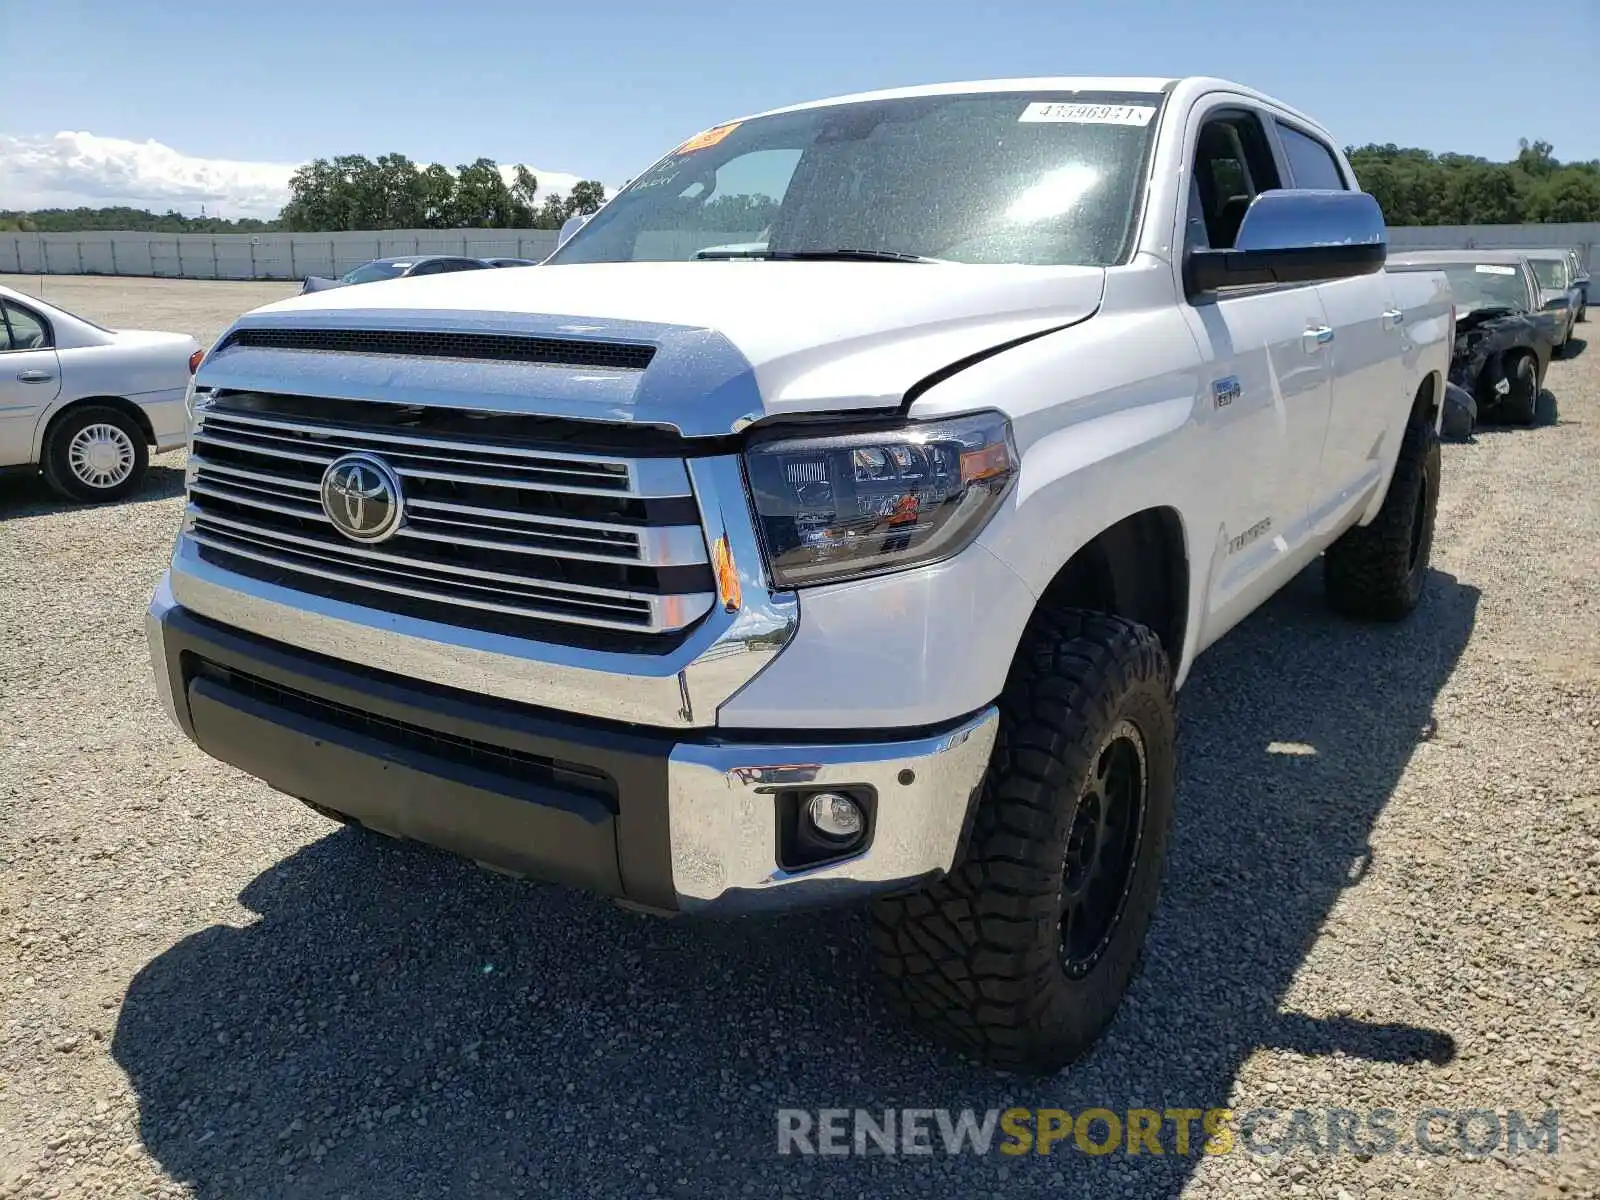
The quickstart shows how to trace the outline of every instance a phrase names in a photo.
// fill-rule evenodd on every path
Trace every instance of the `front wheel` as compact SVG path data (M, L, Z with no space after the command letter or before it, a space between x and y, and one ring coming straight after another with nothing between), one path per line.
M107 502L124 498L138 486L148 466L148 447L142 430L129 415L113 407L94 405L70 411L53 425L45 439L41 464L46 483L60 495L72 501Z
M1526 426L1535 423L1539 387L1536 366L1533 358L1527 354L1518 355L1512 368L1507 374L1508 391L1499 406L1499 414L1509 423Z
M1110 1021L1138 966L1157 899L1174 807L1175 721L1171 666L1157 636L1144 626L1098 614L1071 612L1034 621L1014 662L1000 703L1000 725L965 854L948 877L911 894L878 900L872 917L875 955L892 1004L943 1041L992 1065L1033 1072L1052 1072L1084 1054Z
M1405 430L1396 466L1382 507L1371 524L1349 528L1324 554L1324 581L1327 598L1335 610L1358 619L1397 620L1409 615L1419 601L1429 562L1437 507L1441 455L1438 435L1431 421L1413 419Z

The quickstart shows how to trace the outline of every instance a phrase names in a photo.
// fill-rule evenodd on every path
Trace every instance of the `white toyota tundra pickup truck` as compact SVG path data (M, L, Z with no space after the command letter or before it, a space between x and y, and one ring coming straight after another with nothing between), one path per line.
M1079 1055L1108 1023L1136 968L1156 901L1175 800L1174 696L1200 653L1318 557L1332 607L1357 618L1402 619L1424 591L1440 472L1437 433L1454 313L1443 274L1386 274L1383 218L1326 129L1288 106L1220 79L1046 78L911 88L806 104L716 126L686 141L631 182L538 268L397 281L297 297L247 313L217 342L195 381L183 528L147 620L163 705L199 747L331 816L443 847L500 870L574 885L661 913L737 914L870 899L876 953L895 1004L965 1051L1004 1067L1051 1070Z

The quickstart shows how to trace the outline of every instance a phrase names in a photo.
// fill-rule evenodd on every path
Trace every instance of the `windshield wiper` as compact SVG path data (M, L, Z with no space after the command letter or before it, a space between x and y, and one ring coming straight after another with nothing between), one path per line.
M944 260L912 254L881 250L840 248L836 249L805 250L720 249L712 247L697 253L695 258L703 260L736 259L754 259L774 261L868 261L922 263L938 263Z

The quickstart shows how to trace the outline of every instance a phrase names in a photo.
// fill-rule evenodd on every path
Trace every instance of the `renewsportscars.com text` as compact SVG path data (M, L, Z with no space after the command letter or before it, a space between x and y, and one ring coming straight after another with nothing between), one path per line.
M1168 1108L1164 1109L1091 1107L1075 1113L1053 1108L967 1109L781 1109L776 1112L777 1152L783 1155L1047 1155L1058 1152L1092 1155L1221 1155L1242 1151L1259 1157L1294 1153L1367 1155L1408 1154L1480 1156L1496 1152L1557 1154L1559 1142L1559 1111L1480 1108L1457 1110L1426 1108L1405 1116L1393 1109Z

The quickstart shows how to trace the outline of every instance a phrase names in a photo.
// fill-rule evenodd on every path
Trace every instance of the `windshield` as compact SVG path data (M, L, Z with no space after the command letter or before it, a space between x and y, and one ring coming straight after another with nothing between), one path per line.
M1530 264L1541 288L1555 290L1563 290L1569 286L1566 261L1558 259L1532 259Z
M385 280L400 277L412 264L411 260L395 262L371 262L350 271L342 277L342 282L349 284L357 284Z
M1147 155L1162 97L1153 94L1019 93L906 97L805 109L717 127L689 140L623 190L548 261L555 263L692 260L699 258L807 256L839 251L973 263L1109 265L1126 258Z
M1527 312L1533 307L1524 278L1518 267L1507 264L1451 264L1442 267L1450 282L1455 303L1460 313L1492 308L1507 308Z

